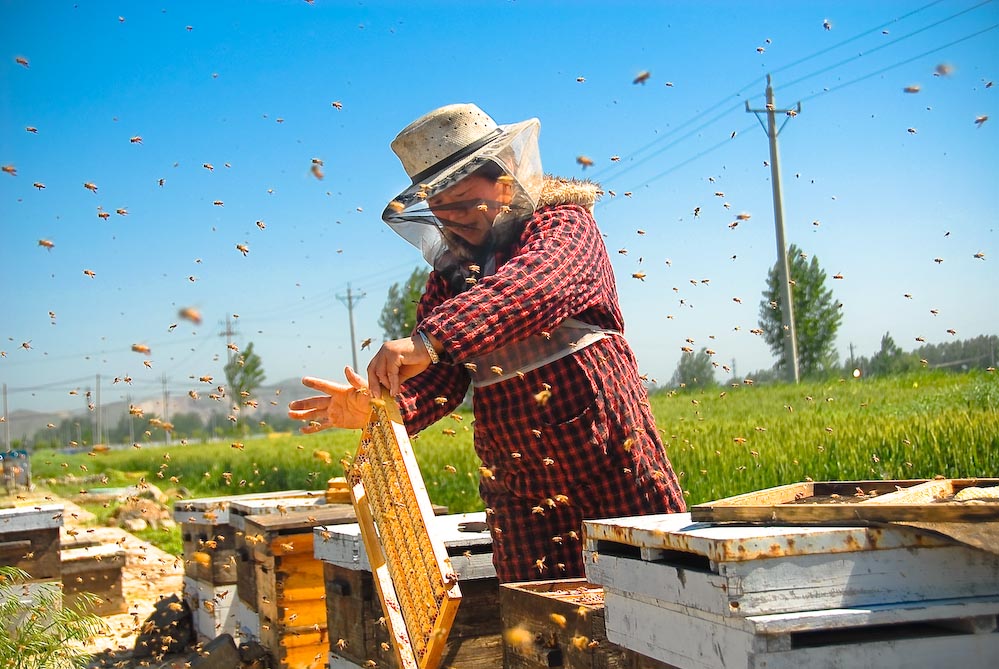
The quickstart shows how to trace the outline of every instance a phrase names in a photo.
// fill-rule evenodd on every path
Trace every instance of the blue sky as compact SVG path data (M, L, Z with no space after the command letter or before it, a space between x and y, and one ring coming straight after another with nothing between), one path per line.
M8 411L82 408L80 393L101 375L104 401L158 394L164 381L174 394L198 388L200 375L221 377L226 351L222 321L231 316L239 347L252 340L271 382L308 374L338 378L351 357L347 310L337 296L362 293L354 314L357 340L382 338L377 320L390 285L404 280L423 258L379 221L382 208L408 181L388 144L405 124L432 108L454 102L475 102L502 124L538 116L546 172L595 179L612 191L595 210L616 269L628 335L644 373L667 382L689 337L742 375L772 365L772 356L755 329L767 271L776 258L767 137L744 103L763 108L766 74L773 73L778 108L803 107L779 135L787 238L818 259L845 314L837 343L842 354L872 355L887 330L903 348L997 332L999 265L994 194L999 177L995 78L999 78L999 5L978 0L790 3L779 8L757 2L162 2L0 2L0 163L17 171L0 173L0 351L0 381L8 385ZM201 326L177 317L185 306L202 312ZM313 159L323 160L323 180L310 173ZM576 160L582 154L595 162L585 170ZM150 347L149 355L132 352L133 343ZM752 217L730 229L738 212ZM362 368L372 351L358 352Z

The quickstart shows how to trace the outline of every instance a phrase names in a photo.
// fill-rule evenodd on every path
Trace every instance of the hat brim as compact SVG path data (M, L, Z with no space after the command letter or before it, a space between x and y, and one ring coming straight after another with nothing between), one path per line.
M441 192L473 172L489 160L496 160L512 142L517 141L518 137L526 131L535 130L540 127L540 120L533 118L522 122L498 126L500 133L493 140L469 155L451 164L412 184L391 201L385 211L383 218L387 223L392 212L401 212L416 200L426 200Z

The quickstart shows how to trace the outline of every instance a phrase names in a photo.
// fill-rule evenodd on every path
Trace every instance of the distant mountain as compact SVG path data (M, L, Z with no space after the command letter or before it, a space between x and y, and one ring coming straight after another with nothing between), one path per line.
M4 424L0 424L0 449L5 448L8 431L11 441L22 441L33 436L38 431L50 425L58 425L65 419L76 420L89 425L95 420L94 412L82 408L74 411L41 412L28 410L15 410L7 416ZM248 400L256 401L257 407L246 405L241 397L238 402L240 419L264 420L271 415L286 415L288 401L315 393L303 386L297 377L276 383L262 386ZM167 418L180 413L196 413L203 421L213 413L231 414L234 400L227 396L216 401L208 395L218 392L217 386L204 383L199 383L190 389L196 391L198 400L186 393L172 392L167 397ZM103 402L101 408L103 425L109 426L117 424L121 417L128 415L129 407L125 401ZM144 415L164 417L162 393L139 398L132 398L132 404L142 410Z

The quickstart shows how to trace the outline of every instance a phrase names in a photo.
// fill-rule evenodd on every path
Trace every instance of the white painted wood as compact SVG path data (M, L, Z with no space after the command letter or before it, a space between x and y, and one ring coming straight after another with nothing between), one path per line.
M237 599L235 584L218 586L185 576L183 587L184 598L191 610L195 629L198 634L211 639L225 633L236 636L235 603Z
M261 628L259 613L251 609L249 605L242 599L237 597L233 605L233 614L235 618L235 632L233 636L237 643L249 641L259 641L260 638Z
M28 507L18 507L7 509L0 509L0 537L5 533L22 532L44 529L60 528L63 524L63 516L64 506L56 504Z
M990 633L996 630L996 617L999 613L999 596L956 599L945 599L928 602L920 602L799 612L748 617L746 621L754 634L765 634L774 635L809 631L933 621L953 620L991 617L991 628L978 627L974 633Z
M639 594L724 616L744 616L901 602L917 602L936 599L999 595L999 556L957 545L936 548L896 549L822 555L808 555L713 564L714 572L663 562L655 562L584 551L585 574L590 582L626 592Z
M932 548L898 549L800 556L725 563L717 566L729 584L729 595L739 605L738 614L745 615L821 609L992 595L999 595L999 556L959 545Z
M485 522L485 512L433 516L427 524L430 536L441 539L451 557L452 566L462 581L496 577L495 569L492 564L491 537L488 532L460 532L458 526L470 522ZM360 526L356 523L350 524L314 527L314 554L316 558L347 569L367 571L372 571L361 538ZM467 557L463 554L466 549L470 553Z
M292 496L304 496L310 494L325 494L323 490L312 493L302 490L291 490L289 491L270 492L214 497L197 498L175 501L174 506L174 521L180 523L191 523L215 525L224 525L229 524L229 508L231 503L254 499L273 498Z
M982 598L972 600L876 607L866 610L846 610L766 616L756 619L725 618L682 607L668 608L661 602L605 589L605 616L607 637L612 642L683 669L851 669L868 667L872 669L912 669L926 667L992 666L999 653L999 633L986 633L911 637L866 639L860 634L846 640L830 638L828 645L794 648L790 631L828 631L841 628L947 619L960 620L967 616L999 612L999 598Z
M950 545L949 540L904 526L872 527L762 526L731 524L692 523L688 513L584 521L584 548L600 551L599 542L611 542L642 548L682 551L704 556L715 562L753 560L764 557L786 557L794 555L822 554L896 548L930 547Z
M722 615L746 615L736 610L730 612L729 579L715 573L689 569L667 564L655 563L607 554L596 554L592 551L584 550L585 573L588 582L627 593L636 593L682 606L697 608Z

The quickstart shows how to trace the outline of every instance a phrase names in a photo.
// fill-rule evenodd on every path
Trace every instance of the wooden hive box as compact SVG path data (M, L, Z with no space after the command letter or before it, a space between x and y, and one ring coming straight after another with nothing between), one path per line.
M504 669L540 669L548 667L563 667L570 669L671 669L669 665L612 643L605 632L603 589L583 579L556 580L503 584L500 588L500 605L504 634Z
M373 660L378 667L398 669L398 661L391 649L388 628L381 622L383 614L358 524L315 528L314 553L324 563L327 615L330 648L329 669L353 669ZM462 600L450 630L440 666L473 669L491 669L502 664L502 633L499 615L499 587L492 561L491 539L484 522L485 513L437 515L428 529L443 541L459 578Z
M60 528L63 523L63 505L40 505L29 507L17 507L9 509L0 509L0 563L18 568L28 573L32 581L56 581L62 578L62 564L60 552Z
M254 614L259 614L256 575L256 564L253 559L254 545L258 538L252 534L248 541L246 534L246 519L251 516L261 516L273 514L285 514L291 511L306 511L326 506L324 491L296 491L294 494L239 500L230 505L230 521L235 539L236 577L238 600L237 607L246 608Z
M251 500L266 499L304 494L304 491L282 491L284 492L261 493L181 500L174 503L174 520L180 525L186 576L215 588L215 587L237 583L237 567L236 532L230 521L230 508L233 504Z
M320 503L305 511L243 516L243 536L254 573L252 586L260 625L259 641L271 654L279 667L293 669L324 666L328 647L323 563L313 555L313 528L318 525L336 525L355 521L355 514L352 505ZM245 583L241 580L237 586L241 589Z
M764 526L691 522L690 513L584 522L584 559L588 580L604 586L607 636L613 642L681 668L714 669L742 667L863 666L891 667L936 666L940 658L970 662L999 652L999 634L994 634L999 608L999 557L903 526L868 527Z
M74 606L84 592L95 595L100 599L88 611L100 616L106 616L127 612L128 606L122 591L122 575L126 560L126 551L118 544L99 544L95 545L61 549L64 606Z

